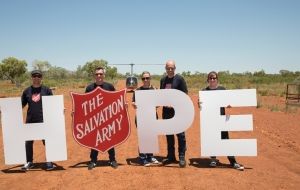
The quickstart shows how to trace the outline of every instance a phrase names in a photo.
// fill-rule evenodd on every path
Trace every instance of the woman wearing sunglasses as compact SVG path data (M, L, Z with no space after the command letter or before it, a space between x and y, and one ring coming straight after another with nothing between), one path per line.
M214 71L210 71L212 72L208 73L207 80L208 86L202 90L226 90L223 86L219 86L218 79L218 74ZM229 161L231 166L235 169L242 171L244 170L244 167L238 163L237 162L234 156L229 156L227 157ZM216 167L219 162L219 160L215 158L217 157L215 156L211 156L210 166L211 167ZM221 134L221 139L229 139L229 135L228 131L222 131ZM223 107L221 107L221 115L225 115L225 108Z
M142 165L146 167L150 166L152 164L159 164L158 160L154 157L152 153L139 153L139 157L141 164ZM142 82L144 84L135 90L152 90L156 89L151 85L151 77L150 72L146 71L144 71L141 76ZM135 103L135 94L134 92L132 99L132 104L135 110L137 107ZM137 121L135 117L135 123L137 127Z

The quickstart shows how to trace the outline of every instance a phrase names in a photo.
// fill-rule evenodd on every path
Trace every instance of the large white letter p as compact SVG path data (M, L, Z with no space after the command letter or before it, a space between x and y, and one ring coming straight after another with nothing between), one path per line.
M192 124L194 117L194 109L193 104L189 96L181 91L174 89L163 89L159 90L139 90L135 91L135 95L137 108L137 126L139 145L139 151L142 153L157 153L159 149L158 140L158 135L169 134L177 134L182 132L186 130ZM174 108L175 114L173 118L164 120L156 120L156 106L170 106Z

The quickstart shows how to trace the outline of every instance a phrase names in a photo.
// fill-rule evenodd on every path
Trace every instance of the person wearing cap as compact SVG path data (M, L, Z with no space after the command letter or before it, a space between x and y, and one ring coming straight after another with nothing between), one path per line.
M23 109L27 104L28 106L26 118L26 123L42 123L43 121L42 95L43 96L49 96L53 95L52 90L47 87L43 85L42 86L42 81L43 73L39 70L33 70L31 73L31 77L32 85L26 88L23 92L21 97L22 105ZM33 160L33 145L34 141L30 140L25 142L26 152L26 157L27 163L21 168L24 172L34 167ZM53 163L51 162L46 162L46 170L51 170L55 167ZM43 143L45 146L45 142L43 139Z
M226 90L225 87L219 85L218 80L218 76L217 72L213 71L212 71L208 73L207 80L208 85L206 88L202 89L203 91L210 90ZM235 169L242 171L244 170L244 166L243 166L238 163L237 162L234 156L229 156L227 157L229 161L231 166ZM220 161L216 159L216 156L212 156L209 158L211 158L209 166L212 167L216 167L219 162ZM227 131L222 131L221 134L221 139L229 139L229 132ZM225 115L225 108L223 107L221 107L221 111L220 109L221 115ZM199 102L199 107L201 106ZM230 108L230 106L227 107Z
M141 165L145 166L146 167L150 166L152 164L159 164L158 160L153 156L153 153L140 153L139 151L139 157ZM146 71L145 71L141 74L142 84L143 82L142 86L139 87L135 90L152 90L156 89L151 85L151 77L150 72ZM135 103L135 91L132 98L132 104L135 110L136 108L137 110L137 106ZM135 124L137 128L137 119L135 116Z
M166 62L165 67L166 73L167 75L160 79L160 89L176 89L181 91L187 94L188 92L187 86L185 81L183 77L178 74L175 74L176 67L175 62L176 61L170 60ZM176 134L178 141L179 166L182 168L186 167L186 161L185 157L186 147L186 143L185 132L180 133ZM166 135L167 141L167 159L163 161L164 166L165 165L177 162L176 161L175 152L175 139L174 135ZM165 119L169 119L175 116L175 111L172 107L166 106L164 106L162 112L162 118Z

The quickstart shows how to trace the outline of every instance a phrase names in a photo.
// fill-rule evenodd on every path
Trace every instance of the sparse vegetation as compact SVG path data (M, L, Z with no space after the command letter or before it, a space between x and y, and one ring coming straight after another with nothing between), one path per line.
M106 68L106 79L111 83L116 84L118 80L125 79L127 76L117 73L117 68L108 66L108 62L104 60L95 60L90 62L86 62L84 66L79 66L75 72L59 67L53 66L46 61L41 61L35 60L33 64L33 68L42 70L45 76L43 82L46 85L55 89L67 89L71 91L84 91L80 89L85 88L87 84L93 81L93 77L91 75L91 71L95 67L102 66ZM284 97L286 93L286 88L287 84L300 81L300 71L293 72L285 70L281 70L278 74L266 74L263 70L252 73L251 72L237 73L231 73L228 71L218 71L220 84L221 85L228 89L245 89L256 88L258 96L273 96ZM20 61L15 58L11 57L3 60L0 64L0 79L1 81L0 96L19 96L24 88L30 85L30 72L23 69L19 75L10 75L13 77L8 77L7 60L11 60ZM185 79L190 93L196 93L200 90L206 87L207 83L206 82L207 73L194 72L193 74L189 71L180 73ZM152 85L159 89L161 75L152 75ZM12 85L8 80L12 81L12 78L17 79L18 85ZM271 107L270 110L274 111L279 110L275 107ZM21 61L21 65L27 65L26 61ZM257 107L262 107L261 101ZM16 72L9 70L11 74Z

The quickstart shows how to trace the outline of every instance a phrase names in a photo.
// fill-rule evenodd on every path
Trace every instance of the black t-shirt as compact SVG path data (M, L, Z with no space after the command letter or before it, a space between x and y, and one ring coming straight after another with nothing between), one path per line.
M226 88L222 86L218 86L217 88L213 89L209 88L209 86L205 87L207 88L202 89L203 91L212 90L226 90ZM225 115L225 108L223 107L220 108L220 113L221 115Z
M105 90L110 91L115 91L115 89L113 85L107 82L104 82L100 85L95 84L97 83L93 83L87 86L85 92L85 93L93 91L95 89L97 88L95 87L99 87Z
M174 77L172 78L166 77L165 81L164 82L164 88L167 89L172 89L173 85L173 81Z
M32 86L30 86L23 91L21 99L22 101L22 106L25 107L28 103L28 108L27 112L26 123L36 123L43 122L43 115L42 100L42 96L48 96L53 95L52 90L45 86L43 86L36 88Z
M177 74L174 77L170 78L167 76L163 77L160 81L160 89L176 89L181 91L185 93L188 93L188 91L186 83L183 77Z
M218 86L217 88L213 89L209 88L209 86L205 87L207 88L202 89L203 91L208 90L226 90L226 88L222 86Z
M176 89L181 91L187 94L188 92L187 86L185 81L183 77L177 74L175 74L174 77L170 78L168 76L164 76L160 81L160 89ZM169 115L165 117L172 118L175 112L173 108L168 107L164 106L163 109L163 113L167 114Z

